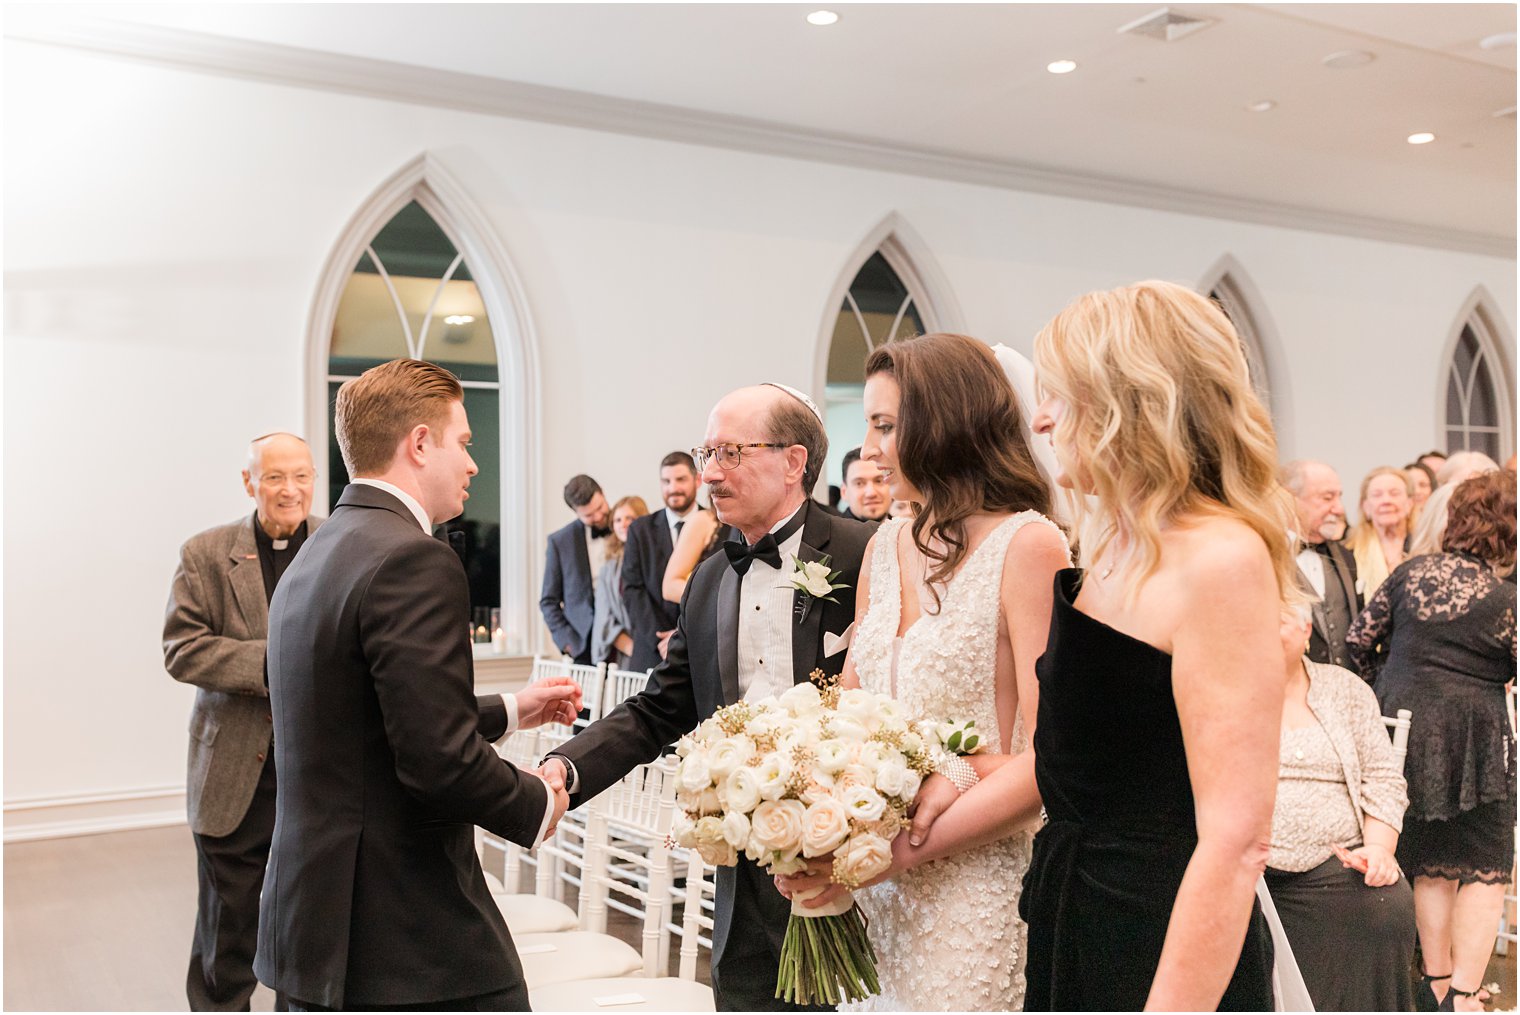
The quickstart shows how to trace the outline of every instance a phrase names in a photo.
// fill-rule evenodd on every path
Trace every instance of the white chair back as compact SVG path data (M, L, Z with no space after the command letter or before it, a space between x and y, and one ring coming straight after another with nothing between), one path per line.
M609 666L605 679L605 696L602 714L608 714L620 704L642 691L648 684L649 672L625 670Z
M579 730L600 718L603 713L604 685L607 668L606 664L588 665L576 664L563 657L557 658L535 657L529 683L531 684L550 676L569 676L581 687L585 716L576 719L573 725L574 729ZM565 728L550 726L549 728Z
M687 850L685 898L682 908L680 961L678 975L680 979L695 980L697 976L698 949L705 946L710 953L716 890L715 883L716 868L705 865L695 849Z
M620 895L633 904L643 916L642 949L645 976L663 976L667 952L662 946L672 880L671 849L667 842L675 811L676 759L668 757L639 767L591 803L581 889L583 894L582 927L587 930L605 932L608 905ZM649 835L648 843L628 843L615 836L614 829L636 821Z
M1394 756L1401 771L1403 770L1408 750L1408 743L1412 722L1412 712L1408 709L1398 709L1395 717L1383 716L1383 723L1391 732Z

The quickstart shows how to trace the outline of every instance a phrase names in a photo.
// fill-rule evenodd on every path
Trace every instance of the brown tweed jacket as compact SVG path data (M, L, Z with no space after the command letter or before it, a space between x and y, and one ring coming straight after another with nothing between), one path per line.
M175 679L198 687L190 718L187 785L188 820L194 833L223 837L237 828L247 811L273 738L265 671L268 607L251 514L240 520L216 527L189 538L182 547L166 610L163 638L166 669ZM316 531L323 519L313 516L308 519L308 535Z

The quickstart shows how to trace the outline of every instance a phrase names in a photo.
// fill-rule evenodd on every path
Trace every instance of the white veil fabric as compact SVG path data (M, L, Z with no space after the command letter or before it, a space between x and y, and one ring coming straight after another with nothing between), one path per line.
M1006 345L998 344L992 350L1017 395L1024 434L1051 495L1052 506L1058 522L1073 532L1076 522L1072 499L1078 494L1054 483L1059 467L1048 436L1033 433L1032 413L1041 400L1038 396L1034 365L1028 358ZM1314 1007L1264 880L1258 878L1256 893L1273 940L1275 957L1272 978L1275 1012L1314 1012ZM1083 540L1078 538L1079 553Z

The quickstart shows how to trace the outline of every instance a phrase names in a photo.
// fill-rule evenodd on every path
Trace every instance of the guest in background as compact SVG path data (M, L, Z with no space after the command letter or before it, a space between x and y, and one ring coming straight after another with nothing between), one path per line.
M623 597L619 593L626 556L627 539L631 525L638 519L650 515L645 502L638 496L626 496L617 501L612 508L612 534L607 540L607 557L595 584L595 605L592 641L592 663L608 662L621 669L629 669L634 643Z
M1394 570L1352 627L1348 643L1373 683L1384 714L1410 708L1415 723L1406 765L1410 802L1398 851L1399 862L1414 881L1416 920L1425 968L1419 998L1428 1010L1445 997L1445 1010L1481 1011L1479 993L1503 903L1504 887L1514 862L1516 808L1515 743L1507 712L1504 686L1515 677L1516 588L1500 577L1514 569L1516 493L1514 474L1499 472L1470 478L1452 493L1442 552L1414 558Z
M257 941L259 901L275 823L276 777L266 671L268 606L280 578L307 538L324 520L309 515L317 473L306 441L279 431L255 439L250 445L242 484L257 506L250 516L203 532L184 543L172 585L162 634L166 669L176 680L197 686L190 722L187 811L198 860L198 907L187 981L189 1008L194 1011L247 1010L257 982L252 967ZM276 1010L286 1010L286 998L277 995Z
M1270 1010L1274 949L1254 892L1267 855L1275 790L1283 691L1278 617L1281 604L1301 597L1290 532L1295 522L1277 478L1277 450L1269 415L1253 388L1240 338L1218 304L1182 285L1152 281L1085 295L1057 315L1035 338L1035 363L1044 398L1032 430L1051 437L1061 484L1093 496L1079 501L1077 531L1091 511L1096 545L1085 547L1089 568L1058 573L1049 643L1038 665L1037 780L1049 819L1038 832L1019 907L1029 927L1026 1010Z
M1409 554L1411 558L1422 555L1440 552L1448 520L1449 501L1458 484L1448 484L1433 491L1411 532Z
M1417 462L1423 464L1432 471L1433 474L1438 474L1440 469L1447 460L1447 455L1437 450L1433 450L1421 455L1417 458Z
M1266 882L1316 1011L1409 1011L1413 1001L1408 973L1414 949L1414 905L1411 887L1402 877L1394 855L1407 801L1406 786L1372 691L1358 676L1340 667L1312 661L1303 655L1312 629L1308 608L1284 610L1281 634L1286 666L1286 690L1281 727L1278 781Z
M1369 599L1390 572L1404 560L1409 546L1409 518L1412 504L1410 482L1402 471L1386 466L1373 469L1362 481L1359 500L1361 520L1345 540L1355 559L1364 599Z
M1405 466L1403 470L1411 483L1413 507L1412 514L1412 525L1434 489L1439 485L1436 481L1435 474L1429 467L1417 462Z
M856 448L846 453L843 460L844 498L847 507L842 513L842 517L871 522L879 522L886 517L891 501L886 477L876 463L861 459L861 448Z
M565 502L575 513L577 518L549 536L540 605L542 614L558 649L577 663L588 664L591 660L591 632L594 621L595 580L606 560L611 510L599 484L589 476L582 474L572 478L563 489Z
M1362 611L1363 599L1357 589L1357 564L1352 554L1331 535L1345 526L1340 476L1327 464L1311 460L1294 460L1283 467L1282 483L1294 497L1298 541L1303 545L1297 554L1297 563L1314 596L1308 659L1355 670L1344 642L1351 623Z
M732 527L720 522L713 511L704 510L692 516L688 525L684 528L668 562L662 581L662 593L665 600L672 604L679 604L690 576L697 566L716 552L721 545L729 539L733 532ZM663 659L669 638L668 633L661 641L659 651Z
M1500 470L1498 464L1486 454L1476 451L1460 451L1451 455L1436 473L1439 485L1458 484L1474 475Z
M663 594L663 581L667 565L682 530L700 511L696 498L699 485L693 460L686 452L672 451L661 460L659 474L663 510L650 514L643 513L628 531L622 574L621 596L633 644L628 668L647 671L662 659L659 647L674 629L679 613L678 604L667 600Z

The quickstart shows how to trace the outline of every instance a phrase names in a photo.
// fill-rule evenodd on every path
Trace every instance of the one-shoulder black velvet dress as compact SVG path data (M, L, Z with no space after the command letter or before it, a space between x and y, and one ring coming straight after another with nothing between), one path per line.
M1026 1010L1140 1010L1145 1004L1159 961L1176 895L1197 841L1194 806L1180 726L1172 693L1170 655L1084 615L1073 606L1083 572L1070 568L1057 574L1050 640L1036 667L1041 695L1034 744L1036 777L1049 820L1036 836L1019 908L1028 925ZM1219 1009L1271 1011L1273 946L1264 918L1255 902L1240 959Z

